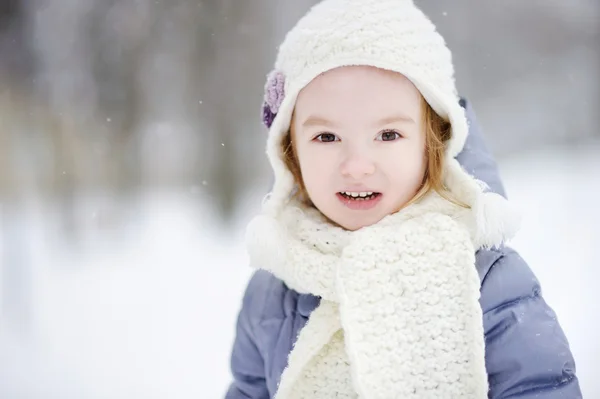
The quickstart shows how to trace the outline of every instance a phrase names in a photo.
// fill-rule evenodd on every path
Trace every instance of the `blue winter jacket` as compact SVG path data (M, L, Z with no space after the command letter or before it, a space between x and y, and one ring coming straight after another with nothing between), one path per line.
M476 265L481 282L481 303L486 346L486 365L490 389L488 397L496 399L556 399L581 399L581 393L575 373L575 364L566 338L553 311L543 299L538 281L524 260L511 248L490 249L476 252ZM265 399L273 397L297 336L319 303L319 298L308 294L300 294L286 287L284 283L266 271L257 271L249 282L238 319L236 336L231 357L231 367L234 380L226 394L226 399ZM470 132L464 149L458 158L465 169L488 184L493 191L505 195L494 160L486 148L470 105L462 100L470 122Z

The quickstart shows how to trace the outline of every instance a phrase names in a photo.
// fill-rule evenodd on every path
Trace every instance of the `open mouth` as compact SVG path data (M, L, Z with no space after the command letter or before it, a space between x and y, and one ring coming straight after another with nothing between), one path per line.
M367 201L372 200L376 198L381 195L381 193L375 192L339 192L338 194L345 199L355 201Z
M375 207L380 202L382 197L382 193L376 192L349 192L345 191L336 193L337 197L344 206L352 210L363 211L371 209Z

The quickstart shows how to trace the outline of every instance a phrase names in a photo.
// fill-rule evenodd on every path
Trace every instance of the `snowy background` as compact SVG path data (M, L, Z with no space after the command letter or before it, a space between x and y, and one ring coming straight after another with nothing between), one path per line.
M13 0L0 3L0 399L84 398L221 398L230 381L228 366L236 319L250 271L242 243L243 229L267 191L271 179L263 150L265 135L259 116L264 78L272 64L276 46L292 23L316 1L236 0L196 0L150 1L126 0ZM444 34L454 54L460 91L472 101L492 151L496 154L509 198L524 212L524 226L513 244L534 270L572 345L585 398L600 398L600 383L592 373L600 354L600 323L595 316L600 310L599 269L596 249L600 240L600 46L600 2L593 0L478 1L454 0L452 9L435 0L417 0Z

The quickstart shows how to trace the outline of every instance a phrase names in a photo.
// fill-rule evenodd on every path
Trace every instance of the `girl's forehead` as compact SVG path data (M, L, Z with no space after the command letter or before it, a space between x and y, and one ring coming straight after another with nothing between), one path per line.
M365 89L371 87L388 86L390 85L397 89L407 89L414 86L410 80L400 73L369 66L345 66L332 69L319 75L308 84L301 92L314 91L337 91L334 89L352 89L361 88Z
M419 99L419 93L417 89L411 81L403 75L399 73L368 66L348 66L334 69L319 75L305 86L300 92L297 101L302 104L302 99L326 96L329 97L362 97L379 93L379 97L383 96L392 97L412 97Z
M332 120L343 119L381 119L399 117L414 118L420 114L421 96L419 92L409 79L398 73L372 67L359 66L337 68L321 74L300 91L297 99L294 113L296 122L303 124L305 120L311 118Z

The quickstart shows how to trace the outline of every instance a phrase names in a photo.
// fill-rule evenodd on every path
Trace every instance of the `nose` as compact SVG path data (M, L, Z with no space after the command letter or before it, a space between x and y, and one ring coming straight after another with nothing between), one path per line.
M356 180L359 180L367 176L374 174L375 170L375 164L372 159L362 152L360 151L353 151L348 153L340 165L341 173L344 177L349 177Z

